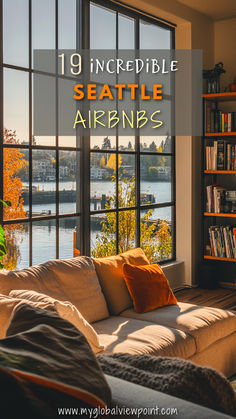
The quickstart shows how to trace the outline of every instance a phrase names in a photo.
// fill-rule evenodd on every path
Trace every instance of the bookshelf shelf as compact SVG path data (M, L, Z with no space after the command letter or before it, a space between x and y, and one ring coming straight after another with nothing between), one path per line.
M225 93L207 94L203 94L202 96L205 100L216 101L232 101L236 100L236 92L223 92Z
M228 258L226 258L211 256L206 255L205 254L204 259L209 260L216 260L221 261L232 262L236 262L236 259Z
M234 213L210 213L206 212L205 211L204 216L222 217L233 218L236 218L236 214Z
M232 137L236 136L236 132L218 132L216 133L205 133L204 136L207 137L214 137L218 136L223 137L223 136Z
M207 174L236 174L236 171L232 170L204 170L204 173Z

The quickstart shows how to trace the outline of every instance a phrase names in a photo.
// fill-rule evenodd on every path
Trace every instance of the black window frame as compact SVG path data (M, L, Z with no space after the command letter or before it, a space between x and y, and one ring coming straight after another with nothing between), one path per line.
M175 137L171 137L172 148L170 153L146 152L140 150L140 140L138 135L135 136L135 149L131 151L119 150L118 139L116 135L116 148L108 151L116 155L116 191L118 186L118 154L128 154L134 156L135 162L135 175L136 203L135 207L118 208L118 204L115 209L90 210L90 153L101 153L105 150L95 150L90 148L90 137L82 136L78 147L62 147L59 143L59 138L57 134L55 146L34 145L32 141L32 92L33 74L47 74L33 69L32 56L32 1L28 0L29 8L29 68L3 63L3 28L0 32L0 131L1 140L0 147L0 199L3 199L3 158L4 148L28 149L29 153L29 214L27 218L19 219L3 220L3 210L0 211L0 223L3 225L28 223L29 229L29 265L32 266L32 230L34 221L56 220L56 258L59 258L59 224L61 219L71 217L79 217L80 223L77 245L82 255L90 255L90 226L91 216L102 213L115 212L117 220L116 239L116 251L119 252L119 237L118 218L121 211L136 210L136 246L140 247L140 212L149 209L156 209L166 207L171 208L172 216L171 234L172 238L172 254L170 259L161 261L159 263L166 263L176 259L176 202L175 179ZM4 144L3 89L3 76L4 68L27 72L29 79L29 144ZM33 150L54 150L56 154L56 213L52 215L33 217L32 212L32 156ZM116 12L116 21L118 21L118 13L134 19L135 24L135 49L139 49L139 33L140 21L145 21L170 30L171 34L171 48L175 49L175 26L169 22L160 19L114 1L82 0L76 0L77 20L79 24L77 28L77 42L78 48L89 49L90 43L90 3L105 7ZM166 156L171 158L171 194L172 198L170 202L149 204L143 205L140 201L140 158L144 155ZM73 151L80 153L80 210L76 212L60 214L59 209L59 155L60 151ZM55 8L55 49L58 50L58 0L54 0ZM0 22L3 23L3 0L0 0ZM118 29L116 35L116 47L118 50Z

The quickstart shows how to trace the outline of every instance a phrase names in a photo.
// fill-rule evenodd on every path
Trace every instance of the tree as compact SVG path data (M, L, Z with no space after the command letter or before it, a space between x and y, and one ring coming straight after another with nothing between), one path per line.
M172 250L172 244L170 226L168 220L152 220L153 210L149 208L142 217L140 222L141 246L150 261L156 261L169 258ZM116 253L116 213L110 211L101 223L101 234L98 234L96 238L96 247L92 252L92 256L97 257L102 257L111 255ZM127 251L135 246L136 215L134 210L119 211L119 252ZM135 179L133 178L129 179L125 178L118 184L118 198L119 208L135 206ZM108 209L115 206L116 198L115 193L106 207ZM115 176L111 179L115 182Z
M157 165L163 167L164 169L167 159L163 156L157 156ZM157 150L158 153L162 153L163 151L163 149L161 145L160 145Z
M25 218L25 211L23 207L22 189L23 185L21 180L18 175L19 171L23 169L28 164L24 158L24 154L17 148L4 148L4 159L3 182L3 196L5 201L10 201L12 206L4 207L3 212L4 220ZM21 234L23 230L22 224L17 224L13 225L5 225L5 232L7 247L7 254L3 262L4 268L10 270L16 268L18 260L20 256L19 243L21 240ZM4 143L9 144L18 144L15 131L4 129Z
M150 166L148 170L148 173L151 178L156 178L158 175L159 170L158 167L153 166L155 167Z
M115 154L111 154L108 160L107 164L107 168L112 169L114 172L116 169L116 156ZM118 155L118 167L119 169L122 163L122 159L121 155Z
M131 141L129 141L128 144L128 150L132 150L133 149Z
M103 141L102 148L102 149L107 150L107 149L111 149L111 140L107 137L105 137Z
M103 168L105 167L105 158L106 157L102 156L100 162L100 167Z
M156 152L157 151L157 147L155 142L153 140L152 142L149 146L149 151L152 152Z

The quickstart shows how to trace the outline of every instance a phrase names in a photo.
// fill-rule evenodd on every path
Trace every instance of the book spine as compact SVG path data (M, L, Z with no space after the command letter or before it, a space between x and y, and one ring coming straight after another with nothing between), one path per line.
M228 132L228 113L224 113L224 132Z
M224 163L225 159L224 152L225 147L224 146L224 141L218 141L217 148L217 170L224 170Z
M225 132L224 127L224 114L222 111L221 118L222 123L221 128L222 128L221 132Z
M227 144L227 163L226 170L230 170L230 161L231 157L230 155L231 153L231 149L230 144Z
M222 111L218 110L218 124L219 124L218 128L218 132L222 132Z
M231 132L232 130L232 113L230 113L232 112L228 113L228 132Z
M215 110L214 113L214 132L215 132L217 133L219 129L219 123L218 118L219 120L218 110Z

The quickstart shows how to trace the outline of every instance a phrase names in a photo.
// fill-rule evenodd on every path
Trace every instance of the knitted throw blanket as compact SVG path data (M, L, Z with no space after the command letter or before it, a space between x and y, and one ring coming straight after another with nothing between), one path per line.
M134 383L195 403L236 417L236 396L231 385L225 377L211 368L199 366L189 361L177 358L163 357L157 357L146 355L132 355L120 353L111 355L98 355L97 358L104 373Z

